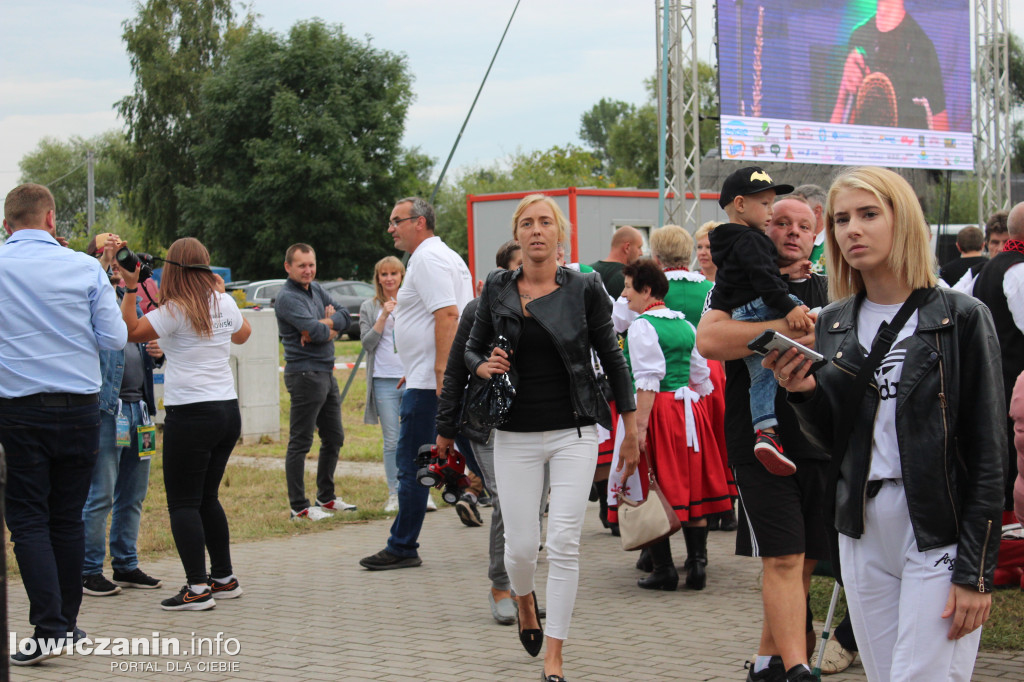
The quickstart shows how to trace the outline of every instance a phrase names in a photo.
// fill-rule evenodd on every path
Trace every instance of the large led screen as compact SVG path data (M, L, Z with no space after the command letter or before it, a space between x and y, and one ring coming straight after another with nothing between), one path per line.
M971 45L969 0L717 0L719 88L721 107L721 152L724 159L832 164L862 164L939 169L973 169L970 55Z

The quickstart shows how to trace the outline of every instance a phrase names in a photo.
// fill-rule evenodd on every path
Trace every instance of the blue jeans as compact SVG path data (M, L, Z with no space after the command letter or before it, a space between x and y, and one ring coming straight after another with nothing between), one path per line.
M743 359L750 378L749 400L753 429L760 430L777 426L778 422L775 412L775 398L777 385L772 371L761 365L762 356L752 353ZM762 298L758 297L748 303L736 308L732 312L732 318L736 320L761 322L778 319L783 316L780 311L765 304ZM799 305L803 304L797 297L790 295L791 299Z
M398 497L399 501L399 511L392 525L387 550L393 554L403 557L417 557L418 537L424 520L429 489L416 480L416 459L419 448L424 445L436 443L436 416L438 400L435 390L425 389L406 389L401 399L400 414L400 432L397 449L397 458L399 481Z
M388 488L390 495L397 495L399 485L398 480L398 469L396 455L400 426L400 405L405 388L395 388L400 378L378 377L373 377L373 392L376 409L381 426L383 438L383 458Z
M96 457L99 432L99 409L97 404L69 407L49 407L0 404L0 440L6 452L7 480L5 495L7 524L25 589L30 603L29 620L34 627L34 637L63 637L76 626L82 595L81 575L84 549L82 514Z
M150 469L150 458L139 459L135 427L146 423L142 403L122 404L122 413L128 419L131 438L131 446L116 446L116 415L100 411L99 451L82 517L85 528L85 553L82 576L101 573L106 552L106 522L112 511L109 540L112 569L118 573L127 573L138 567L137 542L143 502L147 494Z

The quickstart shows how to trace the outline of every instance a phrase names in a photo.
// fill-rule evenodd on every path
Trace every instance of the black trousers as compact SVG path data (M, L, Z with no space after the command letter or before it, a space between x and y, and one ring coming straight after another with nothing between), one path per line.
M241 432L241 419L237 400L196 403L166 407L164 435L163 470L172 535L190 585L207 583L208 577L227 577L233 573L230 556L230 535L227 519L218 497L219 487L228 459ZM208 550L210 559L210 573L206 569L205 554Z
M98 449L99 427L99 407L94 404L61 407L17 405L0 405L0 440L6 452L7 482L5 494L7 522L24 586L30 602L29 620L34 627L34 637L63 637L75 627L82 598L81 575L84 553L84 532L82 514Z

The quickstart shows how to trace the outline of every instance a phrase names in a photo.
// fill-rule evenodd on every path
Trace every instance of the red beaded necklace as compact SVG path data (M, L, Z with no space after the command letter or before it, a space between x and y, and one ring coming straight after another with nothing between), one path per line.
M646 307L644 309L641 313L642 314L652 309L661 306L665 306L664 301L660 300L656 300Z
M682 271L689 271L689 268L688 268L684 266L680 266L678 267L671 267L663 268L663 272Z

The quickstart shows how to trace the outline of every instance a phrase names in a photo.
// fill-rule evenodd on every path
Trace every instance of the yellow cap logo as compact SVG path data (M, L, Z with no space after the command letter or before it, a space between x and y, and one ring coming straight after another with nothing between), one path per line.
M751 182L757 180L762 180L770 184L773 182L769 175L765 171L761 170L762 171L756 171L751 174L750 179Z

